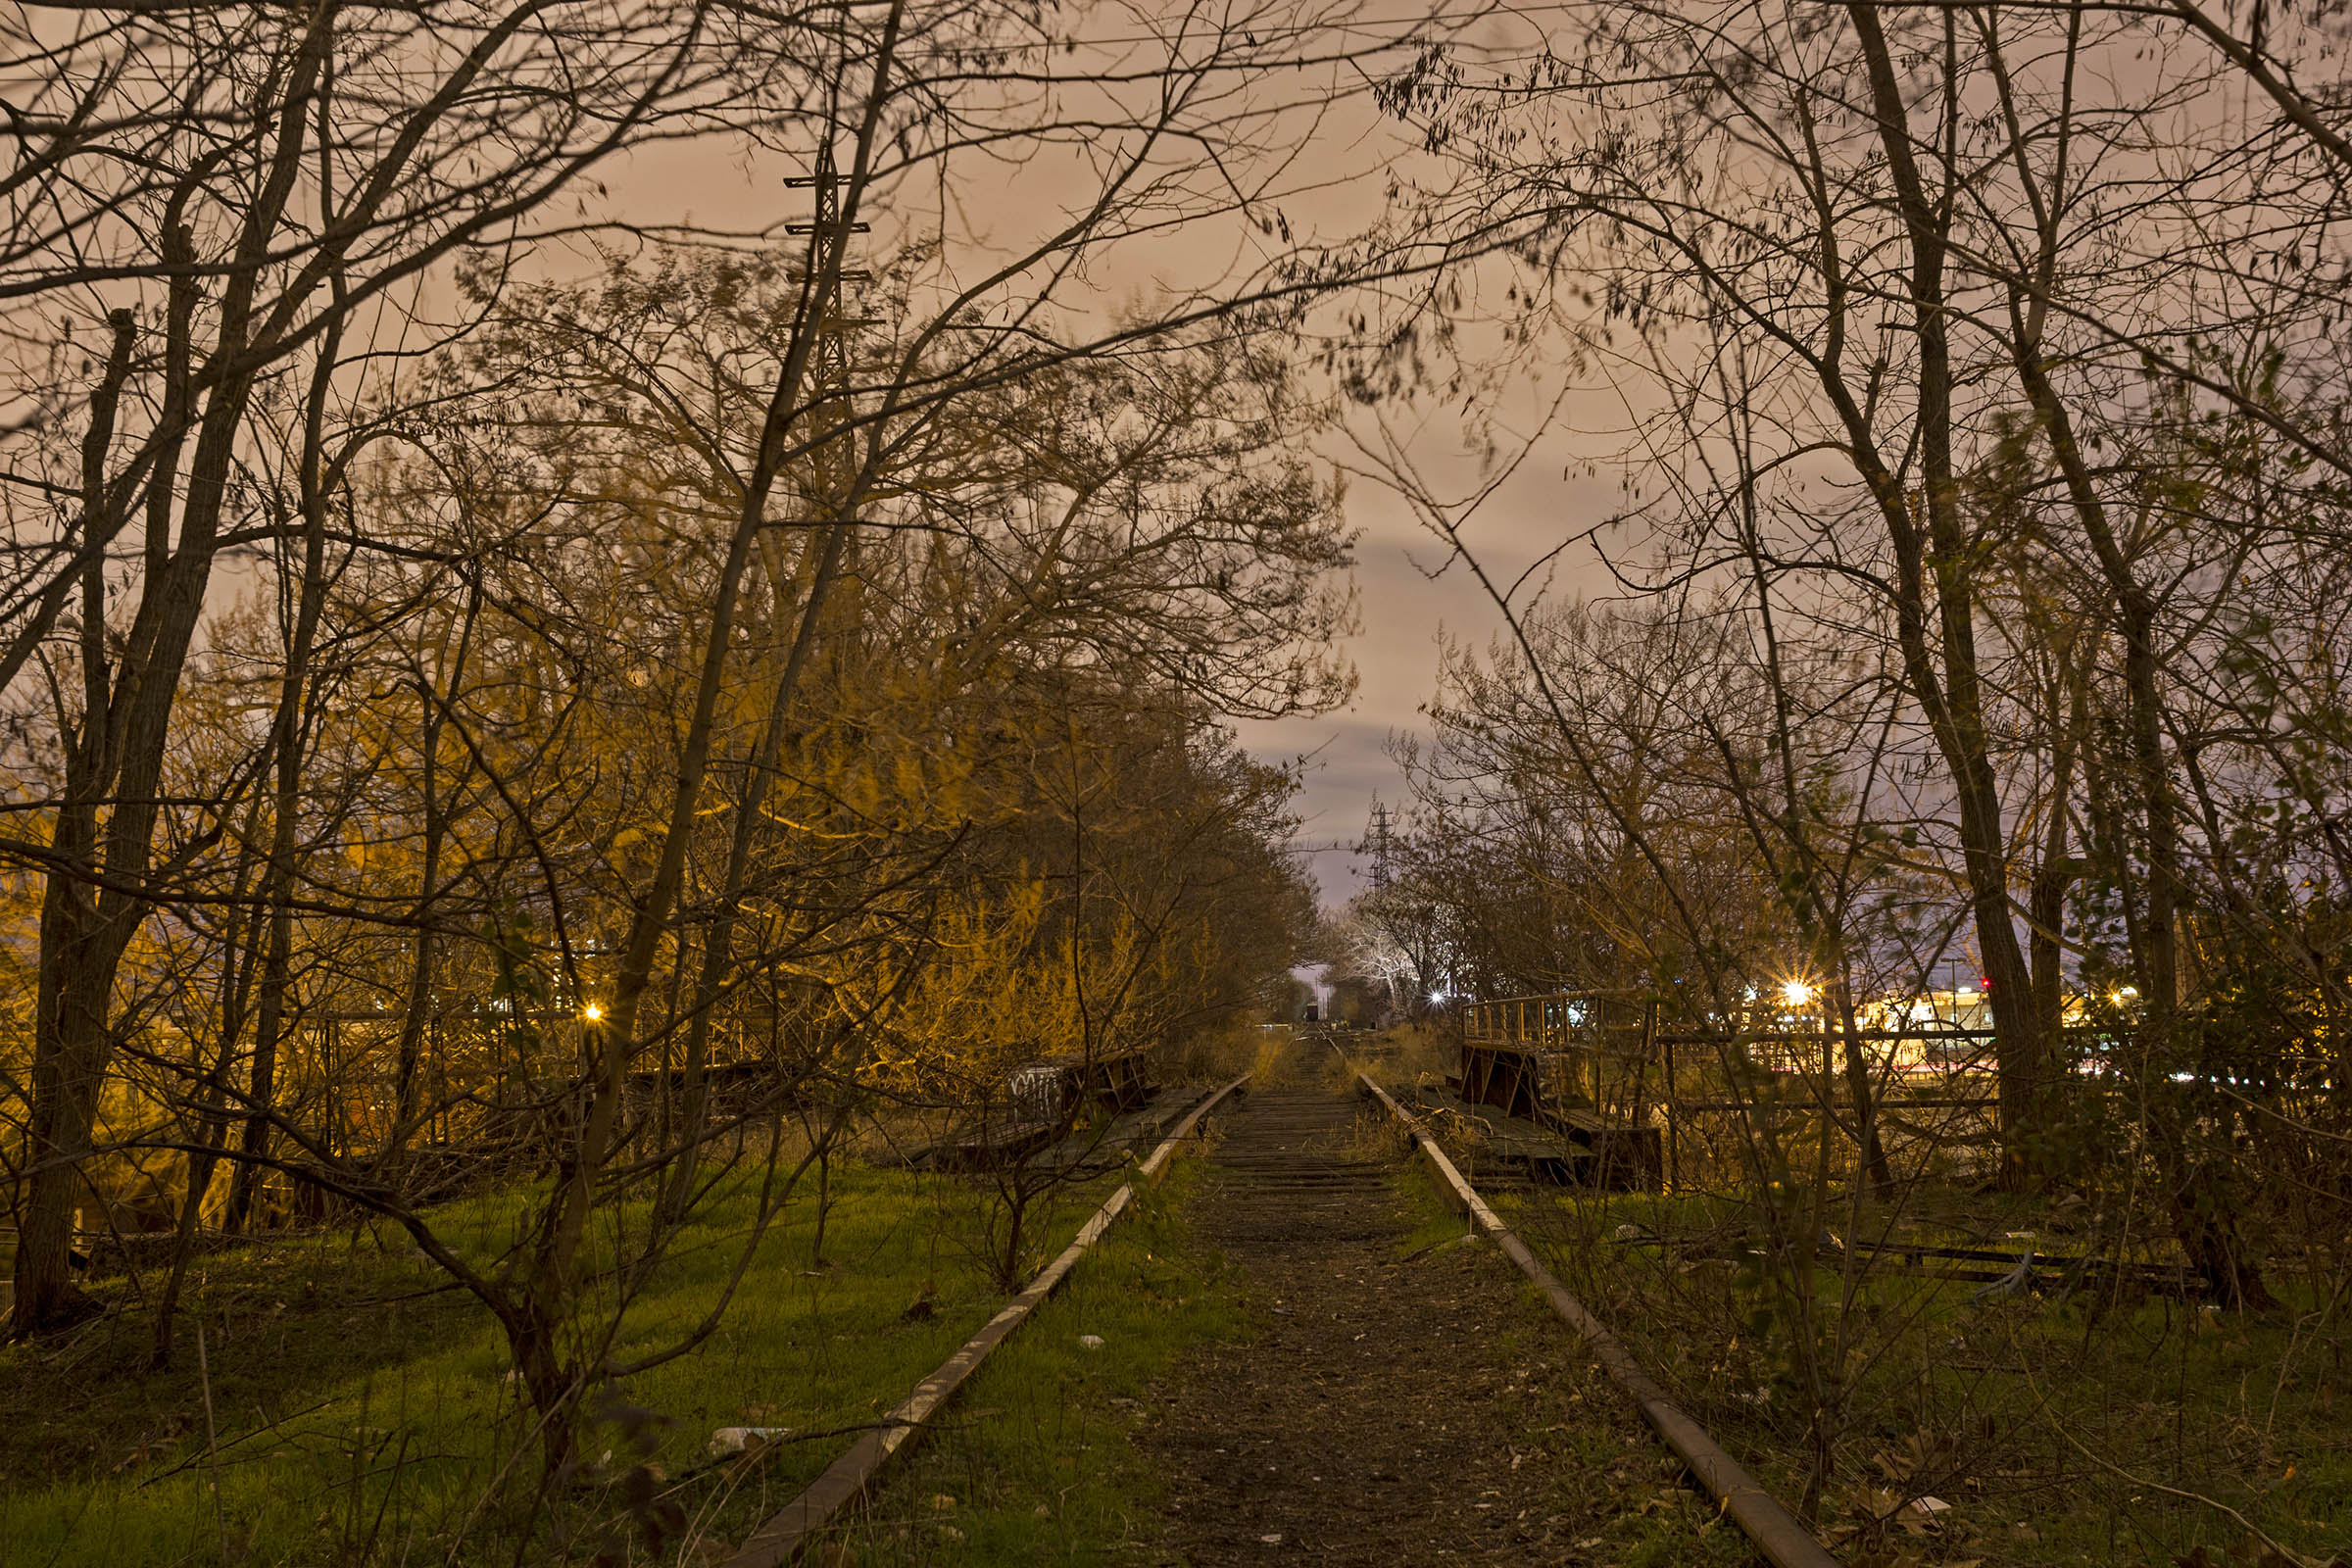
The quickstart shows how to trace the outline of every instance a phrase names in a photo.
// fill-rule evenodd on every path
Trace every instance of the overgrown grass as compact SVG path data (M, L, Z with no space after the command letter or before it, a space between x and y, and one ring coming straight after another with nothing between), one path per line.
M2339 1405L2347 1385L2341 1304L2321 1301L2282 1276L2273 1283L2287 1304L2279 1314L2218 1313L2159 1293L1987 1296L1976 1282L1915 1278L1882 1261L1847 1283L1834 1265L1813 1271L1817 1343L1825 1363L1844 1365L1834 1477L1823 1497L1822 1528L1854 1548L1899 1553L1919 1562L2126 1563L2167 1568L2202 1545L2216 1564L2257 1530L2318 1562L2352 1549L2352 1429ZM1797 1495L1807 1396L1796 1373L1788 1288L1767 1288L1744 1250L1743 1205L1720 1196L1537 1195L1499 1198L1497 1206L1721 1440L1784 1498ZM1906 1240L1984 1244L1986 1227L2031 1226L2037 1212L2004 1199L1965 1226L1931 1202ZM1951 1505L1932 1530L1903 1504L1926 1493ZM1626 1244L1625 1225L1665 1242Z
M1546 1472L1556 1478L1556 1508L1605 1521L1587 1548L1591 1561L1634 1568L1723 1568L1755 1561L1751 1545L1686 1478L1679 1462L1660 1445L1644 1441L1641 1419L1628 1398L1600 1370L1544 1297L1493 1244L1446 1201L1434 1178L1417 1157L1399 1169L1397 1184L1412 1223L1397 1245L1400 1258L1422 1257L1441 1251L1484 1253L1481 1263L1513 1276L1522 1307L1517 1321L1495 1327L1488 1338L1494 1353L1515 1361L1540 1363L1566 1358L1574 1380L1566 1398L1591 1416L1526 1435L1531 1445L1553 1456Z
M1162 1189L1149 1190L1057 1295L986 1363L932 1432L878 1492L865 1516L840 1534L860 1568L915 1564L999 1565L1117 1563L1152 1559L1162 1483L1133 1441L1150 1390L1188 1349L1247 1334L1235 1275L1192 1234L1185 1203L1199 1179L1199 1161L1180 1161Z
M1823 1498L1820 1528L1846 1551L1892 1563L2138 1564L2167 1568L2202 1547L2208 1560L2286 1568L2291 1558L2265 1556L2249 1526L2316 1563L2352 1553L2352 1301L2328 1298L2283 1268L2271 1281L2284 1307L2274 1314L2220 1313L2157 1293L1988 1296L1974 1282L1922 1279L1882 1260L1863 1271L1850 1295L1834 1257L1812 1275L1820 1357L1842 1370L1834 1478ZM1740 1194L1647 1195L1494 1191L1494 1206L1770 1491L1792 1503L1800 1493L1809 1396L1798 1379L1788 1286L1768 1287L1747 1252L1756 1204ZM2034 1198L1926 1179L1889 1208L1867 1204L1860 1234L1917 1244L2076 1252L2161 1264L2178 1255L2160 1228L2119 1248L2112 1238L2079 1236L2083 1216ZM1903 1505L1925 1493L1951 1505L1933 1527ZM1404 1051L1352 1048L1377 1064L1401 1059ZM1457 1157L1476 1180L1477 1149Z
M1000 1305L978 1252L983 1198L966 1182L852 1164L836 1169L822 1268L811 1257L814 1218L804 1199L766 1239L720 1329L696 1350L619 1387L593 1391L583 1454L593 1467L549 1498L536 1494L537 1446L496 1325L473 1299L451 1290L398 1233L365 1229L237 1250L204 1259L192 1281L173 1366L147 1371L148 1319L128 1283L111 1289L117 1311L62 1340L0 1351L0 1566L228 1561L306 1564L476 1560L494 1544L637 1542L615 1477L642 1454L696 1537L730 1539L789 1497L850 1440L847 1434L890 1407ZM621 1317L616 1361L665 1345L702 1317L736 1260L755 1201L748 1185L721 1193ZM510 1194L451 1206L435 1222L472 1255L487 1259L512 1242L524 1205ZM752 1459L718 1464L705 1455L712 1429L733 1425L792 1428L791 1436ZM1113 1179L1061 1193L1035 1230L1040 1251L1058 1248Z

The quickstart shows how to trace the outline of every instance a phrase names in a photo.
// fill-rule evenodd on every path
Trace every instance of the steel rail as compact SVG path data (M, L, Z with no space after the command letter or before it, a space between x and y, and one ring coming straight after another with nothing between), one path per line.
M724 1562L721 1568L787 1568L842 1509L864 1493L891 1458L913 1439L999 1345L1056 1291L1076 1265L1134 1200L1135 1182L1123 1183L1081 1228L1072 1242L976 1334L914 1389L910 1396L830 1464L809 1486L761 1525ZM1249 1082L1245 1074L1219 1087L1191 1109L1138 1169L1145 1185L1156 1185L1176 1151L1209 1111Z
M1636 1402L1645 1420L1720 1507L1736 1522L1774 1568L1841 1568L1838 1559L1668 1396L1624 1345L1578 1300L1475 1191L1421 1122L1361 1069L1354 1069L1359 1082L1406 1127L1424 1157L1449 1195L1542 1291L1557 1314L1581 1337L1611 1377Z

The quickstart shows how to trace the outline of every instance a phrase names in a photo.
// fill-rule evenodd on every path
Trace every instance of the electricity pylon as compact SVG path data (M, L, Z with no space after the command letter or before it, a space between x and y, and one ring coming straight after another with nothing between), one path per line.
M1372 888L1377 891L1389 888L1392 878L1392 819L1388 806L1376 797L1373 803L1365 840L1359 847L1360 852L1369 854L1371 858L1370 879Z

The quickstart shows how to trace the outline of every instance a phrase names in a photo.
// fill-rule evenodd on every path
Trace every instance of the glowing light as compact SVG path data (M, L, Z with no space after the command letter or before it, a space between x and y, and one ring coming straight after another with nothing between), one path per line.
M1803 980L1789 980L1783 985L1781 992L1782 1001L1788 1006L1801 1007L1810 1003L1814 995L1814 988Z
M600 1004L592 1002L585 1004L581 1010L581 1017L586 1021L593 1023L601 1020L604 1015L604 1010Z

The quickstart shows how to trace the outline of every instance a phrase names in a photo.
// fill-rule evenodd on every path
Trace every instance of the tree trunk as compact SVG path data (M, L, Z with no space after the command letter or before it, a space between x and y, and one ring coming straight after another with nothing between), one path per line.
M52 873L41 921L39 990L28 1138L30 1155L28 1189L21 1213L10 1332L14 1338L42 1333L79 1321L96 1308L72 1283L70 1260L75 1201L85 1189L84 1166L92 1149L99 1099L113 1049L108 1023L112 979L123 944L104 928L86 889L61 870ZM73 843L68 821L88 818L80 808L61 813L61 849Z
M270 1146L270 1119L274 1114L276 1061L285 1018L291 937L291 911L280 902L270 912L264 958L253 1060L239 1134L239 1158L232 1172L229 1197L221 1225L230 1233L243 1233L253 1222L255 1204ZM278 889L273 875L272 892Z
M218 1150L227 1131L226 1117L208 1105L203 1127L202 1152L190 1155L186 1192L178 1221L168 1278L158 1303L150 1360L151 1367L161 1369L169 1364L172 1352L174 1321L204 1203L218 1163Z
M1856 1137L1866 1180L1873 1195L1882 1199L1891 1196L1895 1185L1877 1120L1877 1099L1870 1065L1861 1046L1858 1021L1851 1003L1851 989L1842 980L1835 987L1834 998L1840 1026L1843 1070L1855 1119Z
M108 1027L114 973L129 936L120 917L110 918L93 876L99 860L101 801L114 762L106 641L105 556L94 549L83 581L81 647L83 709L79 733L66 737L67 780L51 841L57 861L47 873L40 920L32 1094L28 1122L29 1188L21 1217L10 1333L21 1338L86 1316L91 1304L72 1284L70 1263L74 1199L81 1186L113 1043ZM114 336L107 368L93 396L81 452L81 538L88 545L111 535L106 468L120 397L128 372L135 321L127 310L110 314Z
M2070 854L2068 794L2073 780L2074 748L2081 743L2079 734L2062 748L2055 770L2039 859L2031 887L2029 910L2033 1009L2040 1030L2041 1058L2030 1064L2019 1061L2023 1082L2001 1086L2002 1106L2016 1103L2030 1107L2027 1127L2003 1138L2004 1185L2015 1191L2032 1186L2050 1163L2018 1147L2050 1124L2059 1108L2055 1102L2065 1067L2059 1052L2063 1017L2063 963L2065 911L2068 893L2082 866Z
M148 906L138 888L150 865L172 706L203 611L232 465L260 362L249 354L254 303L270 242L293 187L305 137L305 114L331 37L330 12L313 17L281 101L269 174L242 225L221 305L215 353L234 369L216 385L206 405L189 469L179 537L162 574L144 582L135 617L122 641L120 685L106 690L109 657L104 578L92 571L83 614L83 730L69 747L69 784L52 840L59 863L48 874L41 932L41 1004L36 1021L31 1140L34 1158L20 1248L12 1333L35 1332L76 1309L67 1273L72 1206L92 1143L95 1117L112 1050L108 1009L120 961ZM84 444L84 492L112 435L113 406L104 396L92 398L92 428ZM117 312L118 346L126 354L132 317ZM100 892L90 872L102 865L109 886ZM85 538L97 521L85 510Z
M749 874L753 838L778 761L793 699L815 639L821 615L854 524L840 519L827 528L806 598L794 643L773 689L763 730L747 770L743 799L738 803L717 911L705 938L704 956L692 1001L684 1068L679 1155L660 1207L663 1218L673 1224L683 1219L698 1165L708 1113L708 1056L713 1017L730 961L742 892Z
M2014 368L2065 482L2068 498L2105 582L2124 650L2124 686L2132 779L2145 838L2144 893L2138 920L2132 926L2133 966L2141 996L2140 1054L2152 1115L2151 1146L2163 1174L2178 1238L2217 1298L2232 1305L2267 1306L2275 1303L2240 1237L2229 1195L2230 1169L2194 1152L2198 1093L2192 1080L2186 1094L2172 1094L2174 1072L2208 1065L2184 1058L2179 927L2190 901L2180 846L2180 807L2164 742L2163 689L2158 648L2161 603L2138 576L2132 555L2115 527L2065 403L2049 379L2041 352L2042 305L2012 289L2010 304ZM2128 865L2128 857L2119 845L2115 864Z
M1959 491L1952 464L1952 376L1944 281L1949 212L1931 197L1919 170L1898 74L1874 6L1856 1L1845 8L1866 61L1879 133L1912 251L1912 322L1920 349L1917 433L1923 476L1924 531L1914 514L1913 501L1869 442L1869 416L1839 379L1835 361L1826 368L1843 419L1858 443L1856 456L1886 522L1897 562L1897 631L1906 676L1925 711L1952 782L1973 922L1986 978L2003 1088L2027 1078L2045 1054L2038 1019L2032 1004L2032 976L2012 923L2008 853L1997 775L1990 759L1976 648L1973 549L1959 511ZM2001 1115L2004 1161L2031 1130L2030 1109L2003 1100ZM1947 13L1944 120L1947 135L1957 126L1951 20ZM1927 593L1931 578L1939 650L1930 647Z

